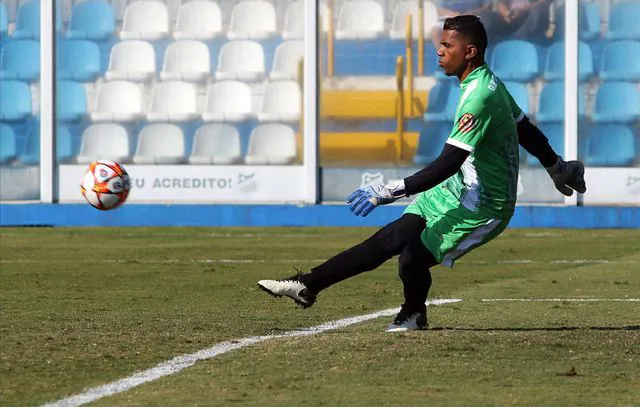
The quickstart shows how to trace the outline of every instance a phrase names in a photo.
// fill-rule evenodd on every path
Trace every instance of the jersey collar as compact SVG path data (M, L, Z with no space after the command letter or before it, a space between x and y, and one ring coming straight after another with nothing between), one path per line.
M469 83L473 81L483 74L488 68L487 64L485 63L475 69L460 83L460 87L462 88L466 87Z

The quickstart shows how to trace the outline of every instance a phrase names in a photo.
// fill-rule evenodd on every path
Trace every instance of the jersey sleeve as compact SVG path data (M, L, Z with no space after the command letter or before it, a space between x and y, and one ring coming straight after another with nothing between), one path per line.
M480 143L485 135L491 118L491 112L487 108L483 101L469 101L461 106L451 133L446 143L468 151L472 153Z

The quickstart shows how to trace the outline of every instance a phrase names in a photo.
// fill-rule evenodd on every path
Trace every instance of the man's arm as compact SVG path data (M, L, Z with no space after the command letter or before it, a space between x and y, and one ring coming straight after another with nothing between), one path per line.
M422 192L434 187L454 174L459 170L464 162L480 143L487 133L491 115L483 97L477 99L468 98L457 109L461 112L458 116L443 150L439 157L419 172L402 180L391 181L385 185L380 184L359 188L346 199L352 212L357 215L365 216L377 206L391 203L402 197Z
M458 171L471 152L447 143L439 156L424 168L416 173L401 180L395 180L385 184L376 184L360 188L348 197L346 201L355 215L367 216L377 206L391 203L403 197L416 194L432 188L453 175Z
M517 131L519 144L529 153L538 159L541 164L545 167L549 167L555 164L557 160L557 155L550 145L547 138L538 127L532 124L529 120L527 116L524 116L517 124Z
M551 177L557 189L563 194L567 196L571 196L574 189L580 193L586 193L586 186L584 178L584 165L579 161L571 161L565 162L553 149L550 145L547 138L538 127L532 124L525 115L517 124L517 129L519 144L528 152L537 158L547 171Z
M470 154L470 152L461 148L452 145L447 143L441 153L436 159L421 170L410 176L404 178L405 194L407 196L413 195L431 189L456 173Z

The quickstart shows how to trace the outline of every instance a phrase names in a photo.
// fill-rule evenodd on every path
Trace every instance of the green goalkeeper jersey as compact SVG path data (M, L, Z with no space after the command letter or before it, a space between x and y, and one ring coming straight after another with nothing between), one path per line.
M447 143L471 152L459 171L423 196L419 196L417 200L428 199L436 206L446 206L445 202L456 202L478 215L499 219L507 219L512 216L516 201L519 160L518 140L516 124L524 115L502 82L484 64L470 73L460 85L461 96L457 109L453 128Z

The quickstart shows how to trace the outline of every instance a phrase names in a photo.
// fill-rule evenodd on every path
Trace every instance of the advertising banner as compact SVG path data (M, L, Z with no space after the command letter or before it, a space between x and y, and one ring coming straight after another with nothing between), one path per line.
M585 179L587 186L587 193L584 194L583 201L585 205L594 204L621 205L631 205L635 206L640 205L640 168L609 168L587 167L585 170Z
M132 187L127 203L294 203L304 202L306 187L306 174L303 166L197 166L175 165L126 165L125 167L130 177ZM87 167L83 165L61 165L59 169L58 196L60 202L75 202L83 200L80 190L80 182Z

